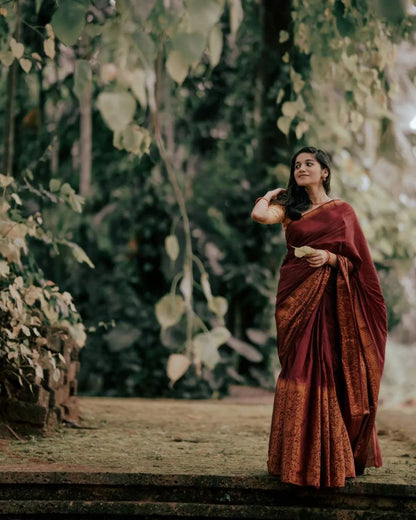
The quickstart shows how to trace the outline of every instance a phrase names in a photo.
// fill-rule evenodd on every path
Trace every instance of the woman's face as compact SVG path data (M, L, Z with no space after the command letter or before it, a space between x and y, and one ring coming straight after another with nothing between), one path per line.
M294 172L294 177L297 185L307 187L321 185L328 175L327 169L323 169L312 153L301 153L296 158Z

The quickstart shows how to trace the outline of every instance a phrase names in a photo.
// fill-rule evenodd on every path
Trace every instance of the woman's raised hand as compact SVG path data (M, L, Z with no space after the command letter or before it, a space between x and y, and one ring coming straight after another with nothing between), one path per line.
M268 191L265 195L264 197L270 201L277 197L280 192L285 191L284 188L276 188L276 189Z

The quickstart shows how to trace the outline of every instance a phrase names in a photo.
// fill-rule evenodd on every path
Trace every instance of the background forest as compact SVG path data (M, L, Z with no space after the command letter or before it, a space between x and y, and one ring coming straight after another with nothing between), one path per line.
M378 0L0 0L0 119L3 123L0 214L1 370L19 370L25 363L36 367L38 346L42 344L42 324L62 323L83 346L79 391L95 395L134 396L216 397L225 394L230 384L245 384L273 388L278 363L275 351L274 304L279 267L286 251L280 226L260 226L249 219L254 200L272 188L286 185L292 152L305 144L322 147L332 155L334 166L332 194L353 204L369 242L387 300L392 357L411 350L416 341L416 175L416 75L415 8L411 2Z

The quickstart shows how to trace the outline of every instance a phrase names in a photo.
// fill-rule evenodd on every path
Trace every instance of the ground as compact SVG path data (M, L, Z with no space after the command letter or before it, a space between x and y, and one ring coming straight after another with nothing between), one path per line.
M0 470L5 471L115 471L125 472L230 476L235 475L256 476L266 474L267 447L273 396L267 393L252 393L248 396L238 396L219 401L187 401L154 399L80 398L82 414L81 429L67 427L46 437L23 440L14 439L0 440ZM383 468L367 470L364 477L367 481L409 484L416 482L416 434L415 407L411 404L394 410L384 409L379 410L377 422L384 462Z

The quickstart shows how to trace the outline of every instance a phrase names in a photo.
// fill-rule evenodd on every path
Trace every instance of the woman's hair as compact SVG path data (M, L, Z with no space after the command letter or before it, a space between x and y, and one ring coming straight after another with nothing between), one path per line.
M311 203L307 192L303 186L298 186L294 176L296 160L301 153L306 153L313 154L315 158L319 163L323 169L327 169L328 173L327 177L323 182L323 187L328 195L330 192L330 181L331 177L330 160L329 156L323 150L312 147L304 147L296 152L291 161L290 175L288 183L287 189L279 194L272 202L285 206L286 215L292 220L296 220L300 219L302 212L307 210L310 207Z

